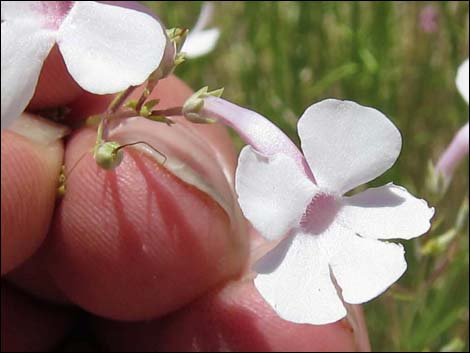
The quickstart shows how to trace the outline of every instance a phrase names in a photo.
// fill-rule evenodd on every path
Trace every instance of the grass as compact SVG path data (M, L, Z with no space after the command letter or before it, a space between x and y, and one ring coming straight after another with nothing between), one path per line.
M215 51L207 56L184 64L175 72L195 89L208 84L212 88L225 87L225 98L259 112L272 120L297 142L296 121L307 106L328 97L352 100L379 109L392 119L402 132L404 143L401 155L395 167L370 185L378 185L392 181L429 200L436 206L437 212L432 230L427 236L405 243L409 268L405 276L388 292L365 306L372 347L376 351L469 351L469 308L468 159L459 168L447 193L440 199L425 186L428 162L436 160L459 127L469 119L469 107L458 94L454 81L457 67L469 54L469 2L432 2L438 14L438 31L426 34L419 26L419 14L428 2L232 2L216 3L216 15L213 24L221 29L222 35ZM151 2L153 7L168 26L190 27L196 22L201 2ZM236 145L240 147L243 143L233 134Z

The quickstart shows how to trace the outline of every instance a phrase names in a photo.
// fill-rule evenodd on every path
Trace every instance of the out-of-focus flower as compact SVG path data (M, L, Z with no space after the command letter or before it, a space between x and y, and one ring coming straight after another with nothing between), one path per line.
M469 123L467 122L457 133L449 145L439 159L435 167L436 172L444 178L444 188L447 187L451 180L455 169L462 159L468 155L469 151ZM458 69L456 79L456 85L460 93L467 103L469 103L469 58L462 63Z
M461 161L464 158L468 155L469 151L469 123L467 122L456 134L449 145L439 159L436 167L436 171L444 177L444 181L445 187L449 184L452 178L455 169Z
M205 29L210 23L213 17L214 7L213 2L205 2L202 7L199 17L193 29L189 33L181 50L187 58L196 58L207 54L214 49L220 35L219 29L217 28Z
M253 225L266 239L278 242L277 246L257 263L255 284L259 292L282 318L298 323L325 324L339 320L347 314L342 301L353 304L363 303L378 296L397 280L407 268L403 247L399 244L381 241L380 239L410 239L421 235L428 231L434 211L425 201L414 197L401 187L390 184L345 197L346 192L379 176L395 163L401 148L401 136L396 127L379 111L352 102L329 99L310 106L299 120L298 128L304 156L285 135L265 118L216 97L203 98L203 104L193 104L195 113L203 117L215 118L236 129L251 146L244 147L240 155L236 175L236 188L243 213Z
M467 103L469 103L469 59L467 58L460 66L458 69L456 77L456 85L463 98L464 98Z
M419 16L419 21L420 27L424 32L429 33L436 33L439 28L439 13L437 8L433 5L427 5L420 11Z
M1 1L1 8L1 82L2 88L1 111L1 127L6 127L24 110L33 95L42 66L53 46L57 44L70 75L84 90L97 94L107 94L119 92L130 86L138 85L145 81L150 74L158 68L162 60L167 42L167 37L164 29L158 21L146 14L134 10L88 1Z

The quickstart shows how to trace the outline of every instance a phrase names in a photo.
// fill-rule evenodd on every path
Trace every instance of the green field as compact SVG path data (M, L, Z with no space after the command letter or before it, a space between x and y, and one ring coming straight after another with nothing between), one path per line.
M215 51L204 57L189 61L177 68L176 73L196 89L206 85L212 88L225 87L225 98L267 116L298 142L295 123L306 107L327 97L351 100L380 109L400 128L404 141L402 153L396 165L371 185L392 181L431 201L437 212L431 232L423 238L405 242L409 268L405 276L388 292L365 306L372 347L377 351L469 351L469 307L468 158L460 165L446 194L439 198L426 185L428 162L436 160L454 134L469 119L469 108L456 89L454 81L457 67L469 56L469 1L459 2L234 2L216 3L216 14L213 24L221 29L222 35ZM201 2L152 2L152 6L168 27L190 27L196 22ZM428 34L420 25L420 11L431 3L437 15L437 31ZM234 141L239 148L243 143L234 135Z

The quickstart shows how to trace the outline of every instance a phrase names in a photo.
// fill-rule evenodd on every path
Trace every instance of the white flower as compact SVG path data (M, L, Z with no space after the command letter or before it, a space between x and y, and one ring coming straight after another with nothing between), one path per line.
M187 58L196 58L207 54L214 49L220 35L220 32L218 28L205 29L212 20L214 9L212 2L205 2L202 8L198 19L193 29L189 33L181 50Z
M310 106L299 120L298 129L305 160L301 162L284 153L262 154L249 145L241 151L236 176L236 188L243 214L266 239L280 241L276 247L257 263L255 285L259 292L282 318L298 323L323 324L334 322L344 317L347 313L342 301L353 304L364 303L379 295L400 278L407 268L402 245L378 239L410 239L428 232L434 211L425 201L414 197L403 188L392 184L370 189L352 196L345 196L346 192L379 176L391 167L399 155L402 143L400 133L387 117L375 109L364 107L352 102L329 99Z
M458 69L456 79L456 84L459 91L467 103L469 103L469 58L462 63Z
M1 1L1 84L2 88L1 111L1 127L6 127L24 110L33 95L43 63L54 45L58 46L70 75L84 90L97 94L107 94L119 92L130 86L141 84L159 66L163 56L167 38L164 30L158 21L146 14L134 10L88 1Z

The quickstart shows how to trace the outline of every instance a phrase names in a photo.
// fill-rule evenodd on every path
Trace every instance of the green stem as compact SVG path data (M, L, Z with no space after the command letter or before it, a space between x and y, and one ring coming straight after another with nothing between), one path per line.
M125 90L117 95L110 104L106 110L101 116L101 119L97 131L97 136L94 148L94 157L96 154L97 148L103 144L106 140L108 131L107 130L108 119L119 110L119 109L133 92L137 86L130 86Z
M142 94L137 103L135 108L136 112L140 112L140 109L141 111L143 105L154 89L158 83L158 80L154 80L150 79L147 83L147 84Z

